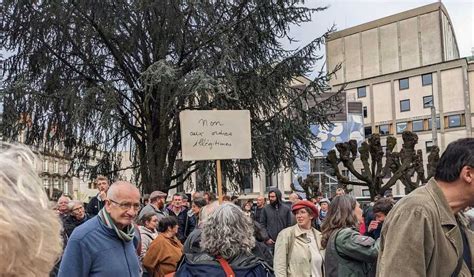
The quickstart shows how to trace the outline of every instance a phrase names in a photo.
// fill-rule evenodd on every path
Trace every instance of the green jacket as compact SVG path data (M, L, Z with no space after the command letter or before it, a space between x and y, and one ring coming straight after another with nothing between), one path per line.
M335 232L334 231L329 239L326 249L325 262L326 276L331 277L354 277L371 276L375 275L375 270L374 268L378 253L379 245L379 240L376 241L370 237L361 235L357 230L350 228L345 228Z
M425 186L417 189L399 201L388 215L383 225L381 237L381 248L377 268L377 276L383 277L398 276L450 276L454 273L460 257L462 257L463 247L461 233L456 218L460 221L470 244L471 253L474 254L474 233L467 229L465 220L461 216L453 214L442 191L433 178ZM464 261L459 276L472 276Z
M288 277L292 276L297 277L311 277L311 254L306 236L306 233L303 232L295 225L282 230L279 234L275 245L274 264L274 272L276 277ZM321 233L314 228L312 228L313 233L317 241L312 243L316 243L323 258L323 265L324 263L324 251L321 245Z

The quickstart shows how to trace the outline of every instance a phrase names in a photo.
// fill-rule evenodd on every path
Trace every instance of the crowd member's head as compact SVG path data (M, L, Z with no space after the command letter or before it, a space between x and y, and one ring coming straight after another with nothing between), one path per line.
M204 198L196 198L192 201L192 204L191 208L193 212L193 214L199 217L200 212L203 207L208 204Z
M356 199L351 196L347 195L341 195L333 198L329 206L329 210L325 220L323 223L321 228L322 232L322 244L325 248L329 239L332 233L337 230L348 227L350 228L357 227L359 223L359 217L362 217L362 211L359 204Z
M109 188L109 181L107 177L100 175L96 178L95 183L99 192L102 192L107 193L107 192Z
M280 204L281 202L281 193L279 189L274 188L269 191L268 196L269 201L272 206L276 206Z
M62 250L61 225L59 218L55 212L48 207L49 201L43 189L41 180L35 172L34 161L34 154L29 150L20 146L8 146L7 150L3 148L0 153L0 250L2 254L0 261L0 276L48 276L53 266L57 260Z
M291 193L289 196L289 201L293 204L300 200L300 199L297 193Z
M145 194L143 197L143 205L147 205L150 201L149 198L150 200L150 196L149 194Z
M203 194L200 192L197 191L193 193L192 196L192 200L199 198L203 198Z
M86 215L83 202L76 200L71 200L70 202L69 200L68 208L70 212L71 217L72 216L77 220L83 220Z
M204 194L204 198L207 202L208 204L216 200L216 197L214 193L210 192L205 192Z
M60 197L57 202L57 209L60 215L64 215L68 213L69 211L68 205L70 201L70 199L68 196L64 196L64 195Z
M392 199L388 198L382 198L375 202L375 203L373 207L373 212L376 220L380 222L383 222L388 214L392 208L394 204Z
M227 195L225 195L222 197L222 201L227 202L231 202L231 197Z
M331 203L329 199L325 198L324 198L320 200L319 204L322 211L327 212L329 209L329 204Z
M316 207L311 201L303 200L299 200L292 205L292 213L295 215L298 226L303 229L310 229L312 225L313 220L317 218L318 216L318 211Z
M182 196L180 193L175 193L177 194L174 194L172 198L172 202L173 208L181 208L182 204L183 197Z
M337 188L336 191L336 196L345 195L345 190L342 188Z
M262 208L264 207L266 203L265 198L265 197L261 195L257 197L256 202L258 208Z
M158 219L155 213L153 212L149 213L147 213L141 217L139 224L145 227L151 231L155 232L158 225Z
M252 210L253 202L252 200L247 200L249 201L246 201L242 208L243 208L243 211L248 212L250 212Z
M174 237L177 235L178 231L178 222L176 218L177 217L171 216L170 217L166 217L161 219L158 224L158 232L166 234L169 237Z
M190 205L188 196L187 195L183 193L182 195L181 193L182 197L182 202L181 206L188 208L189 208Z
M161 210L164 207L167 194L163 192L159 191L153 191L150 195L149 200L150 204Z
M231 259L242 253L250 254L255 245L254 228L251 222L243 213L239 207L231 203L223 203L209 216L202 229L201 243L201 247L204 251L213 256L220 256L227 260Z
M461 209L463 209L469 206L474 206L474 138L466 138L464 139L460 139L454 142L450 143L442 155L437 166L434 177L443 190L453 190L457 188L462 192L463 199L458 199L463 202Z
M109 213L116 226L120 229L123 229L128 226L131 225L140 207L140 194L138 189L132 184L128 182L124 181L117 181L111 185L107 193L107 202L105 206L106 211Z

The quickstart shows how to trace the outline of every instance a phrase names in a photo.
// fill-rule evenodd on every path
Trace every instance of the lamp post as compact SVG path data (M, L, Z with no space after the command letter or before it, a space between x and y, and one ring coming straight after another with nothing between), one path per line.
M432 140L433 146L438 146L437 139L437 128L436 113L435 100L434 102L433 77L431 73L432 78L431 83L432 100L431 107L431 122Z

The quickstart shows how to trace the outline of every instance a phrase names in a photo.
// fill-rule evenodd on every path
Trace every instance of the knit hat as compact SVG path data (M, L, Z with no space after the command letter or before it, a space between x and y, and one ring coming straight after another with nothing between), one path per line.
M296 213L297 210L307 207L308 208L313 212L314 217L317 217L318 215L318 211L316 207L311 201L305 200L300 200L296 202L292 205L292 209L291 209L293 213Z

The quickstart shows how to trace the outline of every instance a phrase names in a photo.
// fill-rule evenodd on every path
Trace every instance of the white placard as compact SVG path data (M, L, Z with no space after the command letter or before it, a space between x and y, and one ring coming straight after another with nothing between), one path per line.
M251 159L251 141L250 112L247 110L187 110L180 112L180 123L182 151L182 158L184 161L205 160L242 159Z

